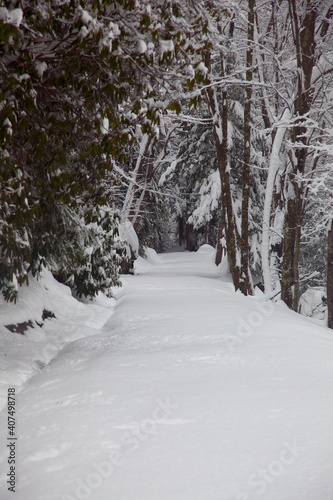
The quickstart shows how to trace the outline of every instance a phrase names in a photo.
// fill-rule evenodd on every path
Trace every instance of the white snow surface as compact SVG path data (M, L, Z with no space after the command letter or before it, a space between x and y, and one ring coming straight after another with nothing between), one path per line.
M23 292L19 306L1 304L1 322L21 321L29 309L31 318L40 320L41 308L51 309L58 318L45 320L43 327L31 329L25 336L1 330L1 376L2 395L11 387L16 386L17 474L15 494L7 490L8 452L7 407L1 411L0 483L1 499L30 500L253 500L333 500L332 466L333 452L333 340L331 331L317 323L290 311L281 303L273 304L262 295L247 298L238 293L214 265L214 250L206 244L196 253L181 252L158 254L152 250L146 251L146 259L139 257L135 264L135 275L123 276L123 288L116 290L116 301L100 298L93 304L80 304L68 294L68 288L56 283L48 273ZM47 342L57 346L52 359L44 368L31 372L32 361L39 358Z

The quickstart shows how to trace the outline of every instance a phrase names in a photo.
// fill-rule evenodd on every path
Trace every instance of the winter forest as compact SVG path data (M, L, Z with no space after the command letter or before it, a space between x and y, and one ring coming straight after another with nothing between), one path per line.
M251 294L258 283L268 295L279 294L288 306L298 312L300 295L310 287L325 287L327 276L327 237L332 217L332 101L333 91L332 26L333 10L331 2L322 0L232 1L53 1L34 0L21 2L9 1L0 9L1 63L1 242L0 287L6 299L15 301L21 285L45 265L80 296L92 296L117 283L119 263L129 270L131 260L147 245L161 252L180 242L191 252L205 242L217 248L216 264L226 255L234 286L244 294Z
M333 4L331 0L3 0L0 4L0 353L1 363L0 403L16 387L24 390L18 396L22 434L22 462L10 462L12 449L1 458L9 471L3 490L18 491L16 500L255 500L331 500L333 493L328 466L333 455L332 404L328 404L332 377L331 334L333 311ZM94 432L94 405L104 405L100 425ZM322 441L315 442L316 411L322 425ZM20 466L23 490L18 485L15 466ZM44 404L44 424L38 427L39 413ZM267 336L261 335L261 322L267 322ZM222 459L223 477L214 469ZM49 480L38 484L38 470ZM206 402L203 406L196 400L196 390ZM229 380L222 392L218 381ZM260 325L251 324L255 313ZM63 405L74 413L65 415Z

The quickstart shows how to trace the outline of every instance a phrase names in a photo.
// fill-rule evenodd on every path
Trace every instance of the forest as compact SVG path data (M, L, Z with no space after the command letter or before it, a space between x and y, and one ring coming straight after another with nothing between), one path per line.
M279 296L291 310L299 311L300 296L310 288L320 289L328 309L328 325L333 328L333 238L332 223L333 151L333 4L323 0L6 0L0 10L0 287L5 300L15 302L22 288L46 266L58 280L70 286L77 297L91 297L119 283L119 273L130 270L132 261L149 246L160 252L181 244L191 252L206 242L216 248L216 265L226 258L235 289L250 296L258 285L269 298Z

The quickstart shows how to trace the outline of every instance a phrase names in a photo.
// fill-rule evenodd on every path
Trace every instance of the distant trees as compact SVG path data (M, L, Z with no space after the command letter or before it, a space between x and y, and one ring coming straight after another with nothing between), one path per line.
M273 60L275 95L274 100L268 99L267 116L279 112L281 119L274 136L266 194L266 208L271 205L272 213L271 224L268 223L267 210L264 215L263 239L264 245L263 265L266 290L270 291L272 286L277 287L281 286L281 297L290 307L297 311L302 286L300 272L302 253L306 252L308 247L307 232L303 232L304 225L311 218L316 217L315 209L316 205L311 202L312 187L321 183L323 162L330 162L327 149L323 143L329 144L331 139L325 130L326 124L332 117L332 107L327 100L326 94L331 84L331 67L327 36L332 37L329 19L332 13L327 2L308 1L302 3L291 0L280 4L278 9L273 9L267 37L273 50L270 56ZM266 242L269 236L270 242L270 257L268 257ZM271 272L266 272L268 259ZM263 83L267 84L268 78L264 77ZM276 33L285 33L279 37Z
M257 0L233 2L221 6L214 2L200 2L202 14L208 21L205 51L206 83L201 86L201 102L185 126L181 125L188 134L184 140L189 160L193 149L198 148L198 158L205 158L204 146L210 158L198 176L198 200L193 199L188 223L203 224L202 215L206 209L205 220L213 223L212 232L216 234L218 222L212 218L217 206L212 203L214 195L207 189L215 168L219 170L221 185L220 218L220 239L226 250L234 286L246 294L252 291L251 274L258 280L262 274L266 292L271 296L279 293L288 306L297 311L301 291L315 278L324 283L325 259L322 250L321 238L326 238L328 219L325 214L331 210L329 191L332 184L332 136L329 125L332 121L332 108L330 97L332 90L332 8L329 2L287 0L268 3ZM182 151L180 165L187 164L194 171ZM192 181L183 190L196 192ZM317 265L321 255L323 260L322 265ZM188 170L183 173L189 178ZM193 129L196 135L189 135Z

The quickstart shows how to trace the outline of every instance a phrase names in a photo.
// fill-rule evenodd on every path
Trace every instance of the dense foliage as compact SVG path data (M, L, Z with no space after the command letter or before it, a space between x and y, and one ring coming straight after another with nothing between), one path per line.
M112 187L120 184L111 174L115 162L126 164L130 159L131 143L143 134L154 135L161 111L156 99L178 86L173 71L165 72L186 40L186 28L177 3L156 2L153 8L146 2L125 1L105 2L95 0L67 2L32 0L15 9L2 7L0 13L1 114L0 127L0 208L0 288L7 299L16 300L18 285L28 281L29 272L36 275L43 265L48 265L58 273L77 276L73 282L78 294L91 295L117 282L118 258L108 258L111 248L121 257L121 245L117 240L118 208L114 199ZM103 244L99 244L99 252L106 252L108 267L101 274L99 258L89 259L90 272L82 269L87 259L87 250L98 237L100 231L104 231ZM187 52L194 53L195 49L188 43ZM177 63L180 75L183 63ZM105 271L110 279L105 282ZM104 225L111 225L105 232Z
M326 277L326 235L332 216L332 70L333 66L332 33L333 8L328 0L286 0L268 2L260 0L188 0L126 0L112 1L92 0L7 2L0 10L1 117L0 122L0 226L0 286L7 299L15 299L18 285L28 280L29 271L35 274L46 264L64 280L68 280L78 295L92 295L117 283L119 263L126 253L118 229L119 223L135 229L142 246L150 245L161 251L177 240L191 251L205 241L217 247L219 256L226 255L235 287L247 295L253 293L255 282L261 282L268 296L280 295L287 304L297 311L300 295L308 285L324 285Z

